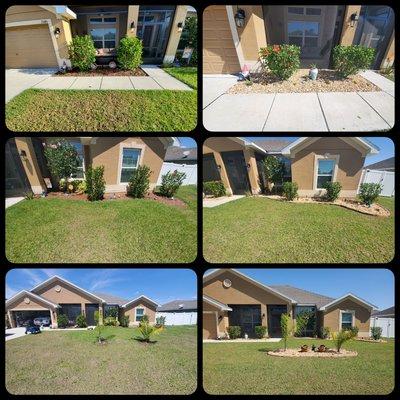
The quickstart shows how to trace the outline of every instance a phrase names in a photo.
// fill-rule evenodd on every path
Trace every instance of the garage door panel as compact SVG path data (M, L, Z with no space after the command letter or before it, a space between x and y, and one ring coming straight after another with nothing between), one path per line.
M42 25L36 25L7 28L6 31L6 68L33 68L54 67L58 66L57 60L47 23Z

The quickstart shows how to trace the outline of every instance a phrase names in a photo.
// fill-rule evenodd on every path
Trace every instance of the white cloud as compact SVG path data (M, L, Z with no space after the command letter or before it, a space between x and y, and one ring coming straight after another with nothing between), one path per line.
M24 268L26 269L21 269L21 272L25 274L28 278L28 280L27 281L29 285L34 286L38 285L39 283L43 282L43 278L36 272L32 269Z
M6 285L6 299L8 299L15 295L15 294L19 292L19 290L17 290L11 287L7 284Z
M120 269L108 269L104 270L98 271L89 274L88 285L91 291L97 290L105 288L114 283L125 281L125 278L118 276Z

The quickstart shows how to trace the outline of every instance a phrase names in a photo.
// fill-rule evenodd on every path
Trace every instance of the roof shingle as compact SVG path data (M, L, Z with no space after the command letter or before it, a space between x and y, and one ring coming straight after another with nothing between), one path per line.
M162 305L157 308L157 311L182 311L197 310L197 300L174 300L172 301Z

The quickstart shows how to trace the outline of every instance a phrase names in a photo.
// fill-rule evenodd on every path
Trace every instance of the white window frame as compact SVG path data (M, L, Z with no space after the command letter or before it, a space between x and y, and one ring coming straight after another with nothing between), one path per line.
M336 182L337 181L337 177L338 167L340 156L338 155L327 154L323 155L315 155L314 162L314 173L313 186L313 190L326 190L323 188L319 188L317 184L318 180L318 164L319 160L333 160L334 162L333 173L332 178L332 182Z
M355 321L355 310L340 310L339 326L339 330L342 330L342 316L344 313L347 314L352 314L352 328L356 326Z
M301 47L305 47L305 39L308 38L316 38L317 40L317 46L312 46L314 47L318 47L320 42L321 30L321 23L318 21L311 21L293 20L289 20L287 23L287 27L288 43L290 37L297 37L302 38L302 43ZM305 32L304 27L302 30L302 34L300 35L294 35L289 33L289 24L291 23L314 23L318 24L318 34L316 35L307 35Z
M143 310L143 314L141 315L142 319L145 314L145 308L142 306L138 306L140 307L135 307L135 320L134 322L136 323L141 321L139 320L138 322L137 317L137 310Z
M132 168L132 170L137 168L138 166L142 165L142 159L143 161L145 147L139 144L133 144L121 143L120 146L119 164L118 171L118 184L121 185L127 184L130 182L122 182L121 179L122 168L123 154L123 150L126 149L132 149L139 150L140 152L137 163L136 167Z
M91 38L91 29L103 29L112 28L116 30L115 37L115 48L110 48L115 50L118 46L119 42L119 14L109 14L111 15L103 14L92 14L87 16L87 20L88 34ZM116 22L104 22L104 18L116 18ZM93 22L89 21L93 18L102 18L102 22ZM103 48L96 48L96 50L104 49L108 49L108 47L104 47L105 42L104 35L102 40L103 44Z

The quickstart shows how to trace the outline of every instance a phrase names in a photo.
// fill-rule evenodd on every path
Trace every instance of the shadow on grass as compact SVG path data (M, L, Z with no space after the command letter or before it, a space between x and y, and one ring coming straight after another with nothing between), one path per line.
M132 339L141 343L142 344L146 345L149 344L154 344L158 342L155 340L147 340L140 337L133 337Z

